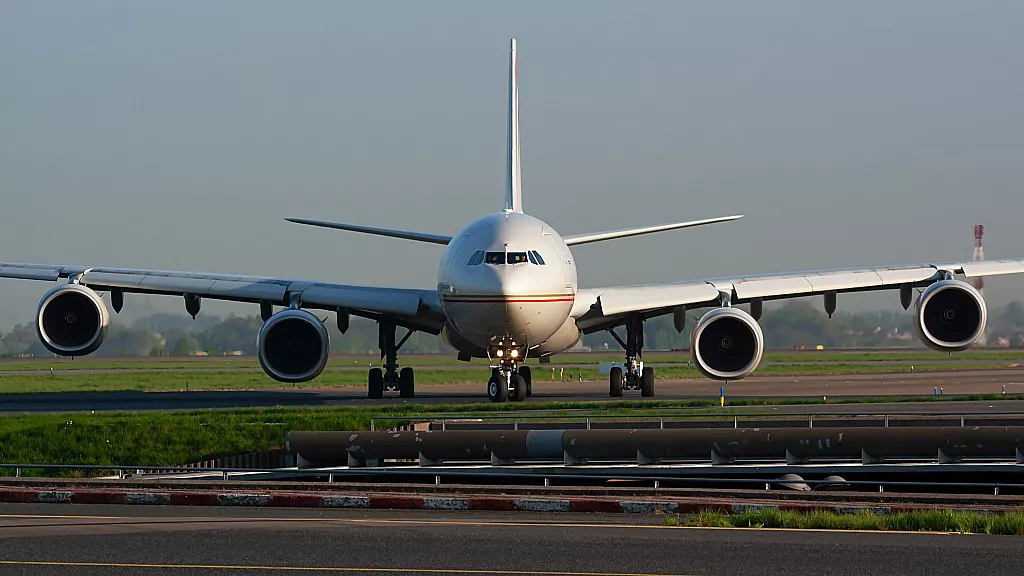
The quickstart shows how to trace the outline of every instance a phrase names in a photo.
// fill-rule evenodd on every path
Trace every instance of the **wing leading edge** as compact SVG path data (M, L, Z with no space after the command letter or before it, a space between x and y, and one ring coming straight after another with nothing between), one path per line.
M701 307L719 305L721 293L725 293L733 304L750 302L756 299L773 300L816 295L830 292L841 293L924 286L940 279L944 270L970 278L974 277L1024 273L1024 259L995 260L824 270L694 280L685 282L583 289L578 293L572 314L581 330L588 333L616 325L627 315L639 313L647 319L669 313L679 306Z
M568 236L563 238L567 246L571 246L613 239L636 236L678 229L730 221L740 219L744 215L735 215L708 219L649 226Z
M191 272L12 263L0 263L0 278L52 281L79 276L79 283L98 291L117 289L130 293L173 295L191 294L204 298L228 301L259 303L286 306L296 297L303 308L326 310L344 310L354 315L371 318L387 315L395 318L408 327L434 334L440 333L444 318L437 290L362 286L264 277Z
M414 231L398 230L344 223L295 218L285 218L286 221L306 225L342 230L351 231L423 242L445 245L450 244L452 236L441 235Z

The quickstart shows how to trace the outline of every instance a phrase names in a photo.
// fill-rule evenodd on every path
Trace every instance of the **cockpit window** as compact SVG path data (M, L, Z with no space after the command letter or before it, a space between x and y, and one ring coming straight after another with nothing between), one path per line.
M507 253L507 259L505 252L488 252L478 251L472 256L467 264L469 266L473 266L485 263L494 265L509 264L513 265L528 262L537 265L545 265L544 260L537 251L533 250L525 252L511 252Z

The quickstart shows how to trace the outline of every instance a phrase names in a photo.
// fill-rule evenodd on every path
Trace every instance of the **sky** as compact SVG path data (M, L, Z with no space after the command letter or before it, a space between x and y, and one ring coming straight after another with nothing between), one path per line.
M974 223L985 223L987 257L1024 257L1024 77L1020 73L1024 3L1010 1L720 2L566 1L466 2L69 1L8 0L0 4L0 261L212 271L376 285L434 287L442 246L288 224L283 217L303 217L451 234L476 217L503 209L508 42L516 36L520 62L520 115L524 208L564 235L740 213L740 221L577 247L574 251L583 287L669 281L749 273L971 259ZM31 319L48 283L0 279L0 331ZM993 306L1024 297L1024 278L988 278L985 293ZM898 292L839 297L839 309L897 308ZM184 309L178 297L128 297L125 314ZM256 306L225 305L206 310L256 314Z

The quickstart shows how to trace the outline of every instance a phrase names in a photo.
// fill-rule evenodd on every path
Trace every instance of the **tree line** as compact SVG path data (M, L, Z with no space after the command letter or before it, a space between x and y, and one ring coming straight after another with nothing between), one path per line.
M793 300L780 307L765 310L759 322L764 332L767 349L783 349L799 347L858 348L923 347L913 334L913 318L910 312L896 311L837 312L830 320L821 308L806 300ZM240 353L244 355L255 355L256 335L263 321L257 316L231 316L226 318L202 314L195 319L183 314L159 313L127 325L112 323L102 348L93 355L102 357L216 355ZM990 310L987 334L987 346L1024 347L1024 303L1014 301L1004 307ZM687 322L682 334L675 330L671 316L653 319L645 322L645 350L683 350L689 347L690 330L706 310L687 311ZM342 335L331 318L327 320L333 353L377 353L377 328L374 322L353 317L348 331ZM0 356L52 356L38 341L34 324L23 324L0 336ZM403 353L452 353L451 349L437 336L416 332L403 347ZM582 345L591 349L616 351L621 348L609 334L602 332L585 336Z

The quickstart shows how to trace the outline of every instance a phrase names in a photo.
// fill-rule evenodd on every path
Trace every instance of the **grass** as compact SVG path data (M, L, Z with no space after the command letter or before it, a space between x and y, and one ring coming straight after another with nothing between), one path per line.
M260 368L257 360L251 356L234 357L215 356L177 358L155 357L121 358L45 358L0 360L0 371L27 371L46 370L52 367L61 370L120 370L226 368ZM799 352L766 352L763 359L764 363L821 363L844 364L859 362L915 363L933 363L979 361L1024 361L1024 350L975 350L956 353L951 356L944 353L929 351L853 351L849 352L808 350ZM588 353L567 353L552 357L552 366L574 366L624 360L621 353L592 352ZM403 364L419 367L462 365L451 354L416 354L401 356ZM380 359L374 355L345 354L332 356L329 367L379 365ZM648 364L686 363L691 360L689 354L678 352L647 352L645 356ZM478 359L466 367L484 365L485 361ZM547 368L534 360L530 360L529 364Z
M1024 511L1015 511L1000 515L992 515L952 510L935 510L877 514L866 510L851 514L841 514L829 511L817 510L806 512L787 511L771 508L761 510L731 514L711 509L701 511L686 518L683 525L699 527L734 527L849 530L878 530L924 532L947 532L981 534L1024 535ZM666 515L665 524L669 526L681 525L680 517Z
M0 462L10 464L39 463L76 465L151 466L173 466L230 455L265 450L282 446L286 433L297 430L368 430L371 418L391 417L386 426L393 427L440 413L470 415L500 412L521 413L520 420L526 421L539 411L572 419L582 416L569 410L589 410L591 415L612 415L637 418L636 408L656 408L666 411L696 408L699 415L729 415L730 409L714 408L712 400L682 401L559 402L526 404L399 405L314 408L243 409L136 413L111 413L39 414L0 416ZM730 407L753 406L772 403L767 398L732 402ZM1020 396L978 396L967 399L1024 399ZM813 404L822 401L808 400L798 403Z
M258 370L212 370L193 369L189 371L145 370L127 372L81 373L59 371L52 374L0 374L0 394L123 391L142 391L151 392L184 390L187 382L189 390L235 390L300 388L362 387L366 385L366 373L361 370L328 370L312 381L293 385L281 384ZM774 364L760 367L755 374L773 376L789 376L888 373L910 372L907 366L840 364ZM417 385L475 383L486 382L489 369L485 365L468 369L416 369ZM535 382L542 383L561 378L574 381L588 381L605 380L607 376L599 374L597 368L557 369L552 373L547 367L534 367ZM914 364L915 372L990 369L999 367L992 364L950 363ZM696 368L681 366L665 366L656 368L657 378L671 379L702 377Z

